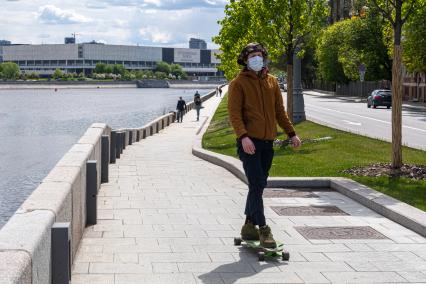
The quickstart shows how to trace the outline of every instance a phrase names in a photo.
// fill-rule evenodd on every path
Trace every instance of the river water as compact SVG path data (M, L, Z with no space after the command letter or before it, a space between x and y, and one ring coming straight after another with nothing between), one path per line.
M0 90L0 228L1 228L65 153L82 135L93 122L101 122L109 124L113 128L140 127L166 112L174 110L179 96L183 97L187 102L192 100L195 89L147 89L128 88L124 89L60 89L56 91L50 89ZM200 90L201 95L210 90Z

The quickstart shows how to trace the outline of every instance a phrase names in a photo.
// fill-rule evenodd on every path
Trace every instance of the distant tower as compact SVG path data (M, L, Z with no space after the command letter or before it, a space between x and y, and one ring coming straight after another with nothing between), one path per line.
M65 40L65 44L75 44L75 37L65 37L64 42Z
M189 48L194 49L207 49L207 43L203 40L202 39L190 38L189 44Z
M0 46L2 46L11 45L11 41L5 40L0 40Z

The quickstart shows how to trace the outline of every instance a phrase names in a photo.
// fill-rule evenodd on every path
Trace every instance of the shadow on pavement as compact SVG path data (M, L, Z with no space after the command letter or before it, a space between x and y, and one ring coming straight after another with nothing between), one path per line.
M270 259L264 262L259 262L255 251L245 247L239 247L239 261L231 263L222 264L211 271L200 275L198 277L201 283L207 284L220 283L230 284L238 282L238 280L252 277L265 270L266 269L277 269L278 273L278 266L284 266L289 265L285 262L279 261L278 258L276 260Z

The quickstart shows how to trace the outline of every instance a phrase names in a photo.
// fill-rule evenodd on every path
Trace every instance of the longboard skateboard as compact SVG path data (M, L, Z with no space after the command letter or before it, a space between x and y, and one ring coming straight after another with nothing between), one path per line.
M277 246L274 248L266 248L260 245L260 241L244 240L238 237L234 238L234 245L239 246L239 245L243 245L251 248L257 251L257 253L259 261L265 261L265 257L275 258L280 256L283 261L287 261L291 258L289 252L285 251L284 248L284 244L279 242L277 242Z

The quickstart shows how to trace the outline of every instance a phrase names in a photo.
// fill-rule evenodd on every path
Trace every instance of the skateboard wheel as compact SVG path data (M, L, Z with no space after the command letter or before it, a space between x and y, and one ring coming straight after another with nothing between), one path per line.
M241 245L242 239L238 237L235 237L234 240L234 245L237 246Z
M290 257L290 256L289 252L283 251L282 254L282 260L285 261L289 261Z
M265 261L265 253L263 252L258 252L258 260L261 261Z

